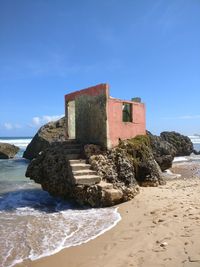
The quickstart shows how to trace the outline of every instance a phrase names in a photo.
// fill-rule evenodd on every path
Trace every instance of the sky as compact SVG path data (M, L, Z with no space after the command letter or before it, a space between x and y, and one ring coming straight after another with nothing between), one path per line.
M77 90L101 83L109 83L111 96L128 100L138 95L146 105L147 129L156 134L166 130L173 130L186 134L200 133L200 0L194 0L54 0L0 0L0 136L33 136L41 125L51 120L54 120L64 115L64 95Z

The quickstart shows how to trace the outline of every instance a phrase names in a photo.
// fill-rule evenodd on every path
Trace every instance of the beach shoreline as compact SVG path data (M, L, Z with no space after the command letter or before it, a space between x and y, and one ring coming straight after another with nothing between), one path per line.
M200 201L199 197L200 193L200 179L197 177L198 163L183 163L174 165L172 171L182 174L181 178L168 180L166 185L157 187L151 187L141 188L140 194L130 201L119 205L119 212L122 219L115 227L87 243L74 247L67 248L51 256L45 257L35 261L26 261L15 266L22 267L51 267L55 266L66 267L90 267L94 266L101 267L116 267L133 266L149 267L164 266L168 267L179 266L200 266L200 252L198 249L200 246Z

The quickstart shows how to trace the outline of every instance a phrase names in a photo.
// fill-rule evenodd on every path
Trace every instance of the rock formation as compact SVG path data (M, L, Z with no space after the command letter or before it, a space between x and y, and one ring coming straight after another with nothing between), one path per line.
M18 147L14 145L12 145L8 143L0 143L0 159L7 159L12 158L16 155L19 150L19 147Z
M185 156L189 155L193 152L195 152L193 148L193 145L191 141L188 137L175 132L163 132L158 136L154 135L149 132L146 133L149 137L151 146L153 153L155 159L159 165L162 171L171 168L173 160L175 156Z
M41 184L43 189L49 192L52 195L72 199L83 205L89 205L93 207L99 207L110 206L132 199L135 195L139 193L139 186L157 186L165 183L161 170L164 170L171 167L174 156L179 155L188 154L193 148L187 138L177 133L171 132L164 133L160 136L155 136L150 133L145 136L137 136L132 139L121 141L117 147L109 150L103 149L99 146L91 144L85 145L83 151L81 151L81 146L70 140L55 142L49 142L46 149L43 147L37 150L37 157L33 159L27 169L26 176ZM45 131L40 129L39 133ZM46 130L48 133L49 125ZM41 151L38 155L39 150Z
M198 151L194 149L193 152L195 155L200 155L200 151Z
M39 154L38 157L31 162L27 169L26 176L41 184L43 189L47 191L52 195L67 198L71 198L82 204L88 204L94 207L98 207L109 206L132 199L135 195L139 193L139 185L144 186L157 186L163 182L160 169L154 158L150 148L148 137L140 136L133 139L121 142L119 146L110 150L102 150L101 147L94 145L85 145L84 150L88 164L84 164L84 160L68 160L69 152L71 145L69 142L59 142L52 144L44 151ZM87 166L91 166L89 170Z
M175 155L176 155L176 150L173 145L164 140L159 136L154 135L149 132L147 132L150 142L154 157L156 161L160 167L162 171L163 171L172 167L172 163Z
M162 179L161 170L159 166L156 162L154 158L150 143L149 137L147 136L136 136L135 138L121 142L119 146L127 151L128 154L131 161L135 168L135 176L137 181L140 186L158 186L159 184L163 184L166 182Z
M161 138L161 139L166 141L172 145L173 145L176 151L175 156L188 156L193 152L194 148L193 149L193 144L190 139L189 137L179 134L181 133L173 132L175 131L169 132L165 131L160 134Z
M37 183L41 184L42 188L46 191L48 191L51 195L56 196L64 197L69 194L69 190L68 167L68 161L66 148L66 144L62 142L58 143L54 143L47 148L46 150L41 152L36 158L32 160L28 167L26 172L26 176L29 177Z
M65 117L61 118L61 119L54 122L50 122L41 127L30 143L27 147L23 155L24 158L31 160L37 157L39 153L49 147L51 143L60 141L64 141L66 137L65 134Z

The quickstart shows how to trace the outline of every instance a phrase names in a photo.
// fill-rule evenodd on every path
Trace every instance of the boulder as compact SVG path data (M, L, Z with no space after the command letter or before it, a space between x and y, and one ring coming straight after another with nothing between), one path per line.
M115 184L122 183L127 186L131 186L137 184L137 182L135 178L135 172L134 167L129 158L127 153L124 149L118 148L113 148L113 149L106 151L107 152L102 151L97 155L93 155L89 157L89 163L91 164L91 168L96 171L99 176L104 180L108 182L109 183Z
M156 186L164 184L160 168L155 161L148 136L138 136L135 138L120 142L119 146L109 150L102 150L101 147L93 145L87 145L84 147L87 158L87 161L90 165L90 167L100 179L97 183L73 183L72 163L68 161L68 142L54 142L34 159L30 163L26 172L26 176L41 184L43 189L47 191L52 195L64 198L70 198L83 205L89 205L93 207L102 207L111 206L134 198L139 192L139 186Z
M31 161L27 168L25 176L33 180L37 183L41 184L43 190L48 191L51 195L65 198L69 192L69 187L70 179L69 181L68 171L67 148L67 144L64 142L55 142L49 146L46 150L40 153L36 158Z
M59 197L72 199L83 205L89 205L93 207L101 207L110 206L132 199L135 195L139 193L139 187L137 182L135 179L134 167L128 159L127 156L123 150L104 151L98 150L100 154L90 156L89 162L92 164L98 175L101 174L101 181L96 184L76 184L72 182L71 171L67 156L67 149L68 145L67 142L58 142L50 145L47 149L42 152L34 159L30 163L26 172L26 177L29 177L37 183L41 184L42 188L50 193L51 195ZM88 147L86 146L88 152Z
M16 155L20 148L14 145L12 145L8 143L0 143L0 159L7 159L12 158Z
M164 140L159 136L154 135L149 132L147 132L147 134L149 137L150 143L153 153L153 155L156 161L160 167L162 171L164 171L172 167L172 163L175 155L176 155L176 150L174 146L168 142Z
M165 184L165 182L162 177L160 168L156 161L155 161L153 153L151 148L150 141L148 136L137 136L134 138L126 141L122 141L120 145L120 147L126 150L133 165L135 170L135 177L137 181L140 186L156 186L160 185Z
M193 144L190 139L190 138L174 131L170 132L165 131L160 134L161 139L168 142L169 143L174 146L174 147L176 151L175 156L188 156L193 152L194 148L193 149Z
M24 158L31 160L37 157L39 153L49 147L50 147L51 143L55 142L64 141L66 138L66 122L65 117L61 118L61 119L54 122L50 122L41 127L33 138L29 145L27 147L23 155Z
M200 151L198 151L194 149L193 152L195 155L200 155Z

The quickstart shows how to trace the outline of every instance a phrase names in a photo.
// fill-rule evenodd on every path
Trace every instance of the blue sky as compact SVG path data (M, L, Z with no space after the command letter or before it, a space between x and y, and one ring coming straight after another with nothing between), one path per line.
M135 96L140 96L146 104L147 114L147 128L154 133L158 133L164 130L175 130L185 134L200 133L200 0L72 0L0 0L0 136L23 136L34 135L40 125L63 114L64 114L64 94L100 83L109 82L111 96L128 100Z

